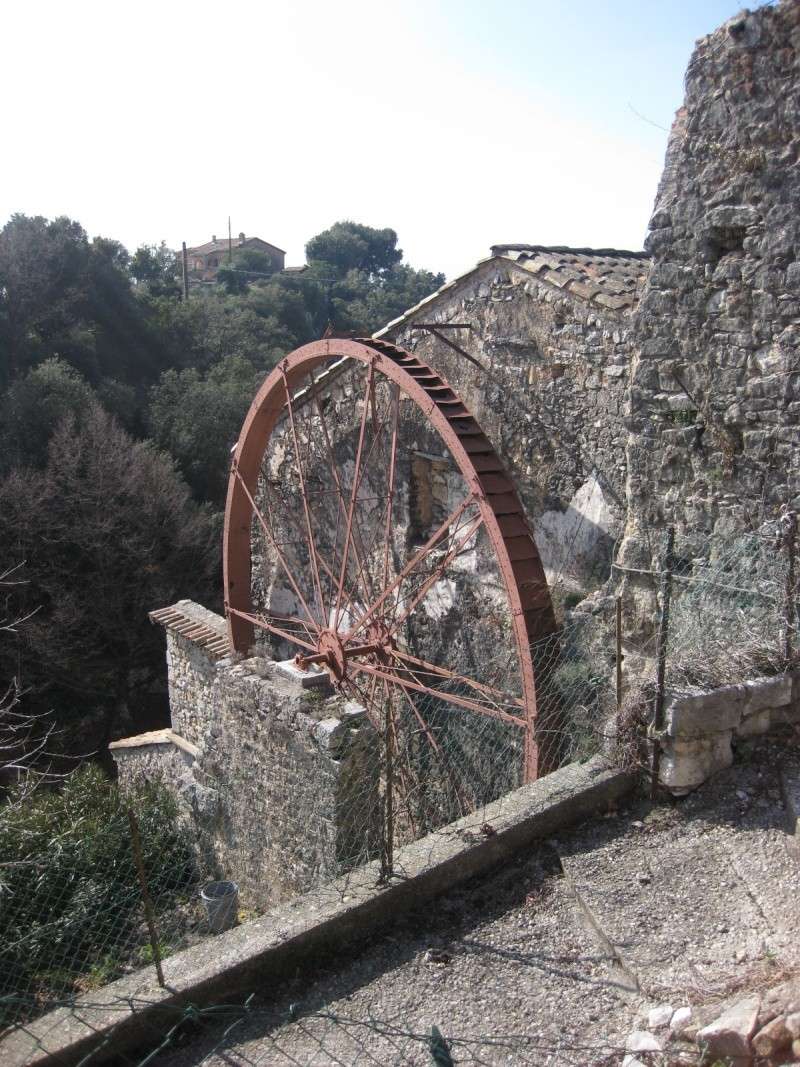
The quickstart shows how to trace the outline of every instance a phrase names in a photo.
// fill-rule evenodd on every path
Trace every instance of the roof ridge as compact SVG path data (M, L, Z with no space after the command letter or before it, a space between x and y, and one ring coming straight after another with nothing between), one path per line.
M553 246L519 243L501 243L491 245L491 251L493 255L498 255L501 250L552 253L572 253L576 254L649 260L653 257L645 250L637 251L608 248L575 247L562 245Z

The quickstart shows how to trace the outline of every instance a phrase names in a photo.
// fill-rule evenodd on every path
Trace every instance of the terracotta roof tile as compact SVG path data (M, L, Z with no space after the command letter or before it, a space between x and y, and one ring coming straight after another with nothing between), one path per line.
M510 245L492 245L493 256L511 260L530 273L540 276L545 281L588 301L613 310L629 309L633 307L649 270L650 259L647 253L610 249L571 248L564 246Z
M565 246L544 246L524 244L492 245L490 257L479 262L476 267L454 279L375 333L376 338L390 334L447 290L493 261L510 261L546 285L553 285L565 293L591 304L618 312L629 313L636 305L650 269L651 260L648 253L613 249L570 248Z

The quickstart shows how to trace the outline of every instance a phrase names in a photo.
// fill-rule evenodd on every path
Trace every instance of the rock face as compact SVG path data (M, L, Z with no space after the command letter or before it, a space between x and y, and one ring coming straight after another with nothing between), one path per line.
M800 82L795 53L800 42L800 3L789 1L738 16L699 42L687 70L685 102L674 123L647 244L654 265L632 323L634 354L627 408L628 442L628 518L621 562L650 567L653 535L669 523L676 525L678 552L687 557L701 555L710 533L733 533L773 516L782 503L800 507L800 472L796 452L800 439L800 275L797 204L800 193ZM639 596L642 615L651 604L649 589L634 579L627 584Z

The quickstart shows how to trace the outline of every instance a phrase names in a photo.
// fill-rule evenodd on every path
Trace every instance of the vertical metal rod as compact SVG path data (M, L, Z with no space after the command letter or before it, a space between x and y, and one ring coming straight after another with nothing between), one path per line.
M187 301L189 297L188 274L188 255L185 240L182 244L182 277L183 297L184 301Z
M787 667L791 666L794 654L793 639L796 627L795 595L796 573L797 525L797 514L792 511L787 514L788 525L785 542L787 557L787 571L785 593L785 617L784 654Z
M388 691L388 685L385 679L383 683L384 693L384 707L385 725L384 736L386 784L385 793L384 845L382 858L381 871L382 881L388 881L394 873L393 853L394 833L394 751L392 699Z
M655 800L657 796L661 754L660 735L664 725L665 676L671 595L674 540L674 527L669 527L667 534L667 542L661 569L661 607L657 645L657 672L653 722L653 745L650 799Z
M616 625L615 629L616 643L616 705L618 713L621 709L622 703L622 664L623 660L622 651L622 600L621 596L616 596Z
M137 819L132 809L128 808L127 813L130 826L132 849L136 866L142 900L158 982L162 988L166 985L163 973L160 952L157 937L151 898L149 893L141 846L141 841Z

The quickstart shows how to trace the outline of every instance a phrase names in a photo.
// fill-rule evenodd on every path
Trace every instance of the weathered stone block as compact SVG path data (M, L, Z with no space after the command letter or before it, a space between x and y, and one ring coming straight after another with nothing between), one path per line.
M330 679L327 671L317 669L313 666L308 670L302 670L296 666L294 660L276 662L275 670L289 680L298 684L304 689L313 688L330 688Z
M732 729L700 739L688 740L668 739L664 746L660 766L660 783L677 796L691 791L699 786L713 774L730 766L733 761L733 753L731 744Z
M761 221L761 214L754 208L747 205L724 205L712 209L707 215L707 223L711 230L725 230L746 228Z
M313 735L320 747L327 751L337 752L345 739L347 728L340 719L331 717L322 720L316 723L313 729Z
M668 736L679 738L700 738L713 734L734 729L741 721L744 703L744 688L740 685L733 685L706 692L697 692L674 696L668 703L666 709L666 728Z
M742 717L748 717L769 708L776 708L790 704L792 700L793 682L792 674L784 674L773 677L756 679L744 682L741 687L744 691L744 701L742 707Z
M772 724L771 719L771 709L766 708L757 712L742 719L738 727L735 728L735 733L738 738L745 738L765 734L770 730Z

